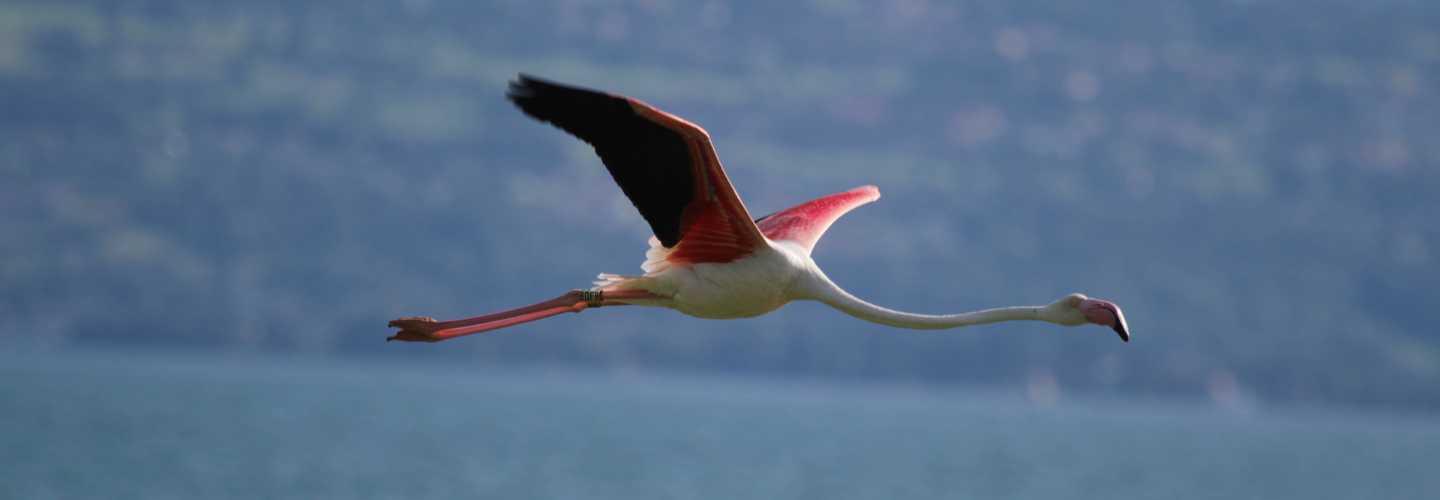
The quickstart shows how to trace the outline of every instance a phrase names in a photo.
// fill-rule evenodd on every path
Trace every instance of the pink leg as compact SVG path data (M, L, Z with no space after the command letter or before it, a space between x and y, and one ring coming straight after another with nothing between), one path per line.
M567 312L579 312L590 307L627 305L613 300L623 299L662 298L657 295L643 291L610 291L600 292L598 297L581 297L591 292L580 290L573 290L555 299L525 307L483 316L441 322L429 318L419 317L401 318L390 322L389 326L402 329L386 340L434 342L534 321Z

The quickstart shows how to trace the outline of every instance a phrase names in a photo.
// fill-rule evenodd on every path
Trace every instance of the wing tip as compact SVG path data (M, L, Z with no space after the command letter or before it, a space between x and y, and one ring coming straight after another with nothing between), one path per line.
M564 84L519 71L516 79L509 82L505 98L526 113L542 121L550 122L548 108L581 105L593 105L596 99L606 102L613 99L624 101L627 111L630 106L629 102L633 100L626 97L592 89Z
M526 99L536 97L538 87L550 83L523 72L520 72L515 80L509 82L506 94L506 99L518 104L517 99Z
M880 198L881 196L880 192L877 186L873 185L865 185L853 189L847 192L860 194L861 193L871 196L870 201L873 201Z

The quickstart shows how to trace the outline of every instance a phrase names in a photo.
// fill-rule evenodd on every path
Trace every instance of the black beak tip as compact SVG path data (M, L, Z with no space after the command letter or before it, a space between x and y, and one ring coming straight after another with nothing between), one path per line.
M1129 339L1129 335L1127 330L1124 324L1118 324L1112 328L1117 332L1117 333L1123 341L1128 343Z

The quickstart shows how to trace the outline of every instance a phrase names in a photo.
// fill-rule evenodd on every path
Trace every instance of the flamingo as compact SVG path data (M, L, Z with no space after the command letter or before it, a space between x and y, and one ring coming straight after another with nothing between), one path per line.
M1124 317L1116 304L1073 293L1044 306L1006 307L952 315L922 315L892 310L857 299L830 280L809 256L820 236L844 213L881 197L877 187L868 185L816 199L753 221L723 170L706 131L692 123L628 97L564 85L523 74L509 84L507 96L523 113L559 128L592 145L616 182L654 232L639 276L600 274L594 288L574 290L549 301L494 314L450 321L411 316L388 323L401 330L387 340L435 342L516 325L564 313L609 306L632 305L668 308L699 318L728 319L761 316L797 300L816 300L863 320L899 328L942 329L1018 320L1035 320L1073 327L1090 323L1110 327L1127 343L1130 337Z

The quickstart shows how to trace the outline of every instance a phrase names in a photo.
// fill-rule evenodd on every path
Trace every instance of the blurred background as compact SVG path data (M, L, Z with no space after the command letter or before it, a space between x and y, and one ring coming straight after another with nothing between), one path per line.
M1434 408L1440 404L1440 267L1432 254L1440 236L1440 8L1424 2L997 1L944 2L480 2L347 0L343 2L45 2L0 4L0 332L8 349L103 345L180 346L186 349L459 357L479 363L555 364L997 384L1049 378L1061 389ZM1128 346L1103 329L1006 324L946 332L894 331L806 302L758 319L715 322L659 310L591 312L433 346L385 344L387 320L402 316L463 317L525 305L589 283L597 272L637 274L649 230L584 143L518 113L502 94L519 71L638 98L706 127L744 201L757 216L862 184L880 185L884 198L843 218L818 245L814 257L834 280L862 298L894 308L934 314L1047 302L1077 291L1122 305L1136 334Z
M1223 408L1316 407L1434 413L1440 402L1440 59L1440 4L1416 0L1106 0L547 1L361 0L329 1L8 1L0 2L0 347L17 357L96 350L417 362L624 374L710 374L1012 391L1038 401L1080 397L1169 398ZM1075 291L1122 305L1135 337L1126 345L1104 328L1012 323L937 332L900 331L864 322L815 303L798 303L754 320L709 321L644 307L591 311L433 345L385 343L387 320L403 316L464 317L527 305L588 284L598 272L638 274L649 230L584 143L521 114L502 98L507 81L520 72L637 98L707 128L738 192L756 216L857 186L875 183L884 197L843 217L818 244L813 256L831 278L858 297L895 309L936 314L1048 302Z

